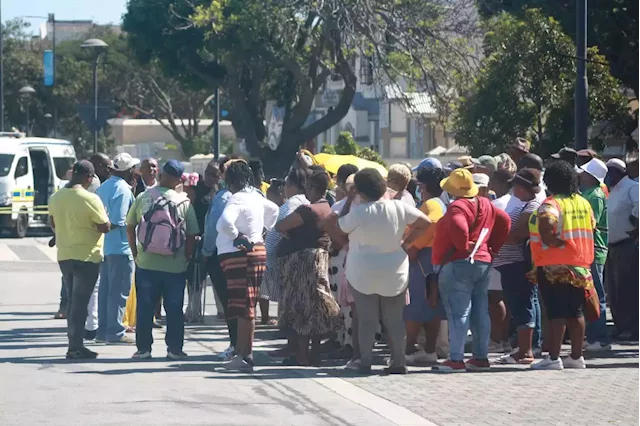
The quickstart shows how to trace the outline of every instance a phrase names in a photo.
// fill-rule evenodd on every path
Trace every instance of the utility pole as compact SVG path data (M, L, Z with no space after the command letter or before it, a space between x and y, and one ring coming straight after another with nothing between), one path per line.
M1 0L0 1L0 131L4 131L4 81L3 58L3 24L1 16L1 11L2 7L1 4Z
M53 66L53 81L52 90L53 112L53 137L56 138L57 136L57 103L55 97L54 90L55 92L55 86L57 82L56 77L56 64L57 60L56 53L56 22L54 13L50 13L48 16L49 23L50 21L52 25L52 44Z
M587 0L576 0L576 48L577 56L576 61L577 71L575 91L575 127L574 131L575 145L577 150L588 148L587 132L588 128L588 85L586 69L587 43Z
M214 93L214 107L213 128L212 151L214 155L214 160L219 162L220 154L220 133L219 129L220 115L220 105L219 87L216 86Z

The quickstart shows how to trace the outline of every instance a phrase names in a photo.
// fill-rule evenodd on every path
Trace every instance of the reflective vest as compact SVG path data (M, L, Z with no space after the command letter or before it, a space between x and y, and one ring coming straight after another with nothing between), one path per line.
M538 228L538 211L532 213L529 221L530 243L533 264L537 267L556 265L568 265L589 268L594 260L594 239L593 235L594 223L593 211L588 201L579 195L574 195L570 197L560 196L550 196L544 202L553 206L560 212L556 228L556 235L566 243L563 247L549 247L542 242Z

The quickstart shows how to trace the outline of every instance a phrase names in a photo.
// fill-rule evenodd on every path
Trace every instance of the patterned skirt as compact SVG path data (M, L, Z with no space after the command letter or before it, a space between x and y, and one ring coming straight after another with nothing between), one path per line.
M281 286L279 270L279 266L267 266L266 270L264 274L262 284L260 290L260 298L269 300L280 304L281 290Z
M227 280L228 298L228 304L225 310L226 318L240 318L255 319L256 306L264 272L266 268L266 251L263 244L255 244L252 252L238 252L222 254L218 256L223 271Z
M303 249L287 256L279 258L280 274L282 284L281 303L279 325L284 329L291 330L300 335L324 336L342 329L342 318L338 304L332 295L328 280L329 254L326 249Z

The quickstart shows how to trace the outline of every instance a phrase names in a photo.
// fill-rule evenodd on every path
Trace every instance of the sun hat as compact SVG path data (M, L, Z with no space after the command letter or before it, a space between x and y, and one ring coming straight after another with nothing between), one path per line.
M603 183L605 178L608 171L607 165L602 161L596 158L593 158L588 162L581 166L580 169L585 172L592 176L596 179L601 183Z
M413 168L412 167L412 172L416 172L422 168L429 169L441 169L443 168L441 163L438 159L431 157L427 157L422 160L419 164L419 165Z
M112 169L116 171L124 172L133 168L140 164L140 160L131 156L131 155L125 152L126 153L121 153L116 155L113 159L112 164Z
M597 158L597 154L594 150L590 149L582 149L576 152L578 157L589 158L594 159L592 158Z
M497 170L498 164L494 157L490 155L483 155L478 158L479 163L483 166L489 169L490 169L491 172L495 172Z
M542 174L539 170L531 168L523 168L512 178L508 181L509 183L523 186L527 187L532 190L532 192L536 194L540 192L541 190L540 184L542 180L541 178Z
M440 182L441 188L448 193L456 197L468 198L476 196L478 194L479 190L478 186L474 183L472 175L470 171L464 168L460 168L452 171L451 174Z
M572 164L574 164L578 156L578 154L573 148L567 147L563 147L559 152L551 155L552 158L557 159L561 159L566 161Z
M528 153L530 150L531 143L527 140L521 137L517 137L516 139L507 145L508 148L512 148L525 153Z
M483 173L475 173L471 176L473 177L473 182L480 188L484 188L489 186L489 182L490 180L489 176Z
M614 158L607 161L606 165L608 169L614 168L622 172L626 172L626 163L620 159Z
M461 164L463 168L471 168L475 167L475 165L479 164L477 161L470 156L466 155L468 156L462 156L457 159L457 161Z

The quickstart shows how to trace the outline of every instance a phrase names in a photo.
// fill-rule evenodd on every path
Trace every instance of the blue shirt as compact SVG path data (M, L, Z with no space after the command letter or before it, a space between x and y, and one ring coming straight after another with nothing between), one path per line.
M228 189L224 188L218 191L212 200L208 211L205 220L202 251L203 256L211 256L216 250L216 241L218 233L216 229L216 225L224 210L228 201L232 194Z
M134 200L134 196L130 186L124 179L116 176L112 176L97 189L96 193L100 198L106 209L109 220L112 225L112 230L106 234L104 241L104 255L132 255L128 242L126 230L126 216Z

